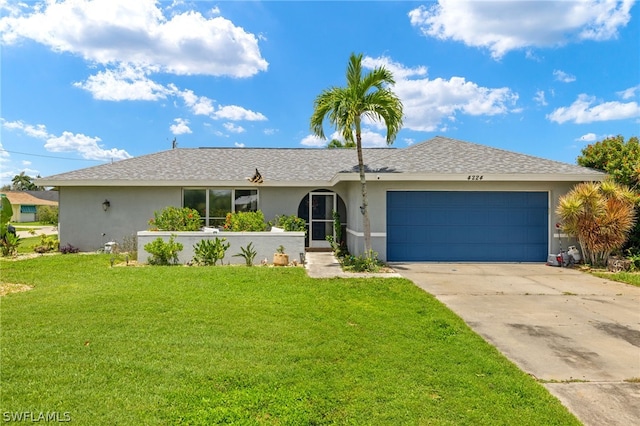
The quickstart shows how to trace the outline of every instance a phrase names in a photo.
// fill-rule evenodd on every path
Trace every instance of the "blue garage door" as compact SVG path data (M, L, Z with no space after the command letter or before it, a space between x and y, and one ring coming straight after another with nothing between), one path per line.
M392 261L459 261L482 262L535 262L546 261L548 252L548 194L544 192L467 192L445 191L388 191L387 196L387 260Z

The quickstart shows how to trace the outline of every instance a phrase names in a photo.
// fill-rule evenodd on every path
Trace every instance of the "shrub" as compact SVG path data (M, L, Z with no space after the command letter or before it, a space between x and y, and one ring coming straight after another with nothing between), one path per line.
M19 238L13 233L9 231L9 222L13 214L13 210L10 202L3 193L0 199L0 236L1 252L4 257L15 253L19 244Z
M21 241L17 235L7 232L4 237L0 239L0 252L2 256L11 256L16 254Z
M241 212L227 213L226 220L224 227L225 230L235 232L257 232L266 230L266 223L262 211L259 210L255 212Z
M306 221L298 216L294 215L286 216L288 215L277 215L274 220L270 225L282 228L286 231L298 231L307 232Z
M183 250L184 246L180 243L174 241L176 236L172 235L167 243L160 237L144 246L144 249L152 255L148 258L148 262L152 265L165 265L176 264L178 261L178 253Z
M63 254L78 253L79 251L79 249L78 248L73 246L69 243L68 243L64 246L60 247L59 251Z
M627 187L616 183L611 180L606 180L602 182L586 182L578 184L568 193L560 198L556 212L562 220L562 228L566 233L577 237L586 261L596 266L605 265L610 254L619 250L623 247L631 230L635 223L635 213L634 208L638 201L635 193Z
M159 211L154 212L154 218L149 221L150 230L177 231L196 231L200 229L201 223L200 216L197 210L186 207L180 208L169 206L158 212Z
M49 235L41 234L39 243L33 248L36 253L45 253L55 251L57 251L59 247L59 242L56 235Z
M640 250L627 249L627 258L631 263L631 270L634 271L640 271Z
M384 264L378 259L378 254L371 250L368 254L357 256L351 255L343 257L341 260L344 271L345 270L353 272L378 272Z
M241 253L238 253L232 256L236 257L242 257L245 259L246 265L247 267L253 266L253 261L257 253L254 248L251 242L245 247L247 248L241 247Z
M226 250L230 247L230 243L225 243L226 238L220 238L216 237L215 240L202 240L194 246L194 252L195 254L193 259L195 263L207 266L215 266L218 260L222 260L225 256Z
M58 225L59 210L58 206L37 206L37 216L40 223L44 224L48 224L56 226Z

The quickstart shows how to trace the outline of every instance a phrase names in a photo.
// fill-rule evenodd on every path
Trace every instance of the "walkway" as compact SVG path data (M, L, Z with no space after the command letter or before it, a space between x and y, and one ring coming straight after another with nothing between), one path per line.
M309 276L313 278L352 278L375 277L385 277L389 278L394 277L401 277L401 275L397 273L358 273L344 272L332 252L306 252L305 267Z

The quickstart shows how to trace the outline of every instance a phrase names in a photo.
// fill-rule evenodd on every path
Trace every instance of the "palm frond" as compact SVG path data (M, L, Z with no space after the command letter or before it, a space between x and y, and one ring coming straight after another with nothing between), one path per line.
M626 187L610 181L590 182L578 184L567 194L560 198L556 212L563 222L563 229L572 235L577 236L583 250L593 264L599 264L606 261L610 253L622 247L635 223L634 194Z

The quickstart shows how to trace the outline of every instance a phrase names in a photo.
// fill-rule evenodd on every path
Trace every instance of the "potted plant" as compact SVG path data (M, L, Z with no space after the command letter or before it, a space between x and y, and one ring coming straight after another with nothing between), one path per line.
M283 245L281 245L277 248L277 252L274 255L273 260L273 264L276 266L287 266L289 263L289 256L284 251L285 249Z

